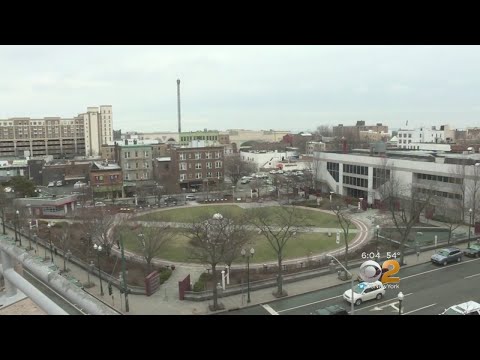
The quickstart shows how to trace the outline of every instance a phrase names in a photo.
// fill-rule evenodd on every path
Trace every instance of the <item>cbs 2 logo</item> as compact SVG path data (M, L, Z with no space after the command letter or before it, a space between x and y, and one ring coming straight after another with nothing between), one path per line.
M399 283L400 279L401 278L392 276L398 273L400 269L400 265L399 265L398 261L390 259L383 262L382 267L382 273L383 273L380 279L380 281L384 284L388 284Z

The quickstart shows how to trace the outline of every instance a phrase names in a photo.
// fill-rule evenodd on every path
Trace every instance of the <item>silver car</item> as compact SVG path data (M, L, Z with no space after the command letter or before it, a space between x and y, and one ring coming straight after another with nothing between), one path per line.
M453 247L448 247L450 248L445 248L438 250L435 254L431 256L431 259L432 263L440 264L444 266L445 266L449 263L454 262L460 262L462 259L463 253L459 248Z

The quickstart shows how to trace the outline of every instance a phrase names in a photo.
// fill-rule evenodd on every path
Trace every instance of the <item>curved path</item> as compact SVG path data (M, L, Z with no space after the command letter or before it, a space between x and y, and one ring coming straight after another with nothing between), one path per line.
M350 231L355 230L356 234L355 238L350 242L349 251L353 251L365 244L369 239L369 230L366 224L360 219L353 217L352 222L357 228ZM284 260L283 263L285 265L308 261L317 261L326 258L326 254L330 254L336 256L344 253L344 247L340 246L339 248L307 257L306 256L292 259ZM151 262L158 266L173 265L177 267L184 267L192 269L205 271L204 270L209 267L204 264L192 263L175 262L163 259L156 258ZM179 208L188 208L192 205L186 205L184 206L170 207L162 209L156 209L134 214L134 217L141 216L150 213L162 211L166 211ZM278 203L272 202L264 203L248 203L241 207L246 208L249 204L248 208L268 206L279 206ZM251 263L250 268L263 268L264 265L271 266L277 265L277 260L263 263ZM144 261L142 256L125 249L126 256L136 259L140 262ZM317 211L333 215L336 215L331 211L299 206L296 207L312 211ZM239 204L217 203L215 204L201 204L201 206L213 206L224 205L239 206ZM242 269L246 266L243 264L233 264L231 269ZM120 256L120 250L112 246L112 252ZM128 215L118 214L119 220L123 218L128 218ZM143 220L139 222L143 224Z

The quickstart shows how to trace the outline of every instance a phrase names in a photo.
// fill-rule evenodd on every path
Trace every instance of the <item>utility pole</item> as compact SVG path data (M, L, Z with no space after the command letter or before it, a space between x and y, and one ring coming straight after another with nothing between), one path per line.
M122 234L120 234L121 255L122 265L122 272L123 284L125 299L125 312L129 312L128 291L127 287L126 272L126 264L124 252L124 243Z

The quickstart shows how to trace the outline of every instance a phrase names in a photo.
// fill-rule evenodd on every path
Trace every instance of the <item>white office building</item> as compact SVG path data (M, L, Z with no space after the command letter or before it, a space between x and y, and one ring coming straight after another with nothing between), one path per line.
M331 191L340 195L366 199L369 204L373 204L380 199L379 188L393 175L398 182L401 189L407 191L413 186L423 190L420 192L431 192L438 205L446 203L439 200L445 199L461 208L460 203L465 195L465 201L463 205L467 209L473 206L473 197L472 190L475 186L475 180L480 184L480 154L464 154L436 153L432 151L417 151L393 150L377 156L370 154L368 150L355 150L351 153L346 154L338 152L314 152L314 161L318 161L319 170L317 177L322 185L322 191L327 193ZM476 206L480 208L480 201L476 200ZM386 171L386 176L382 174Z

